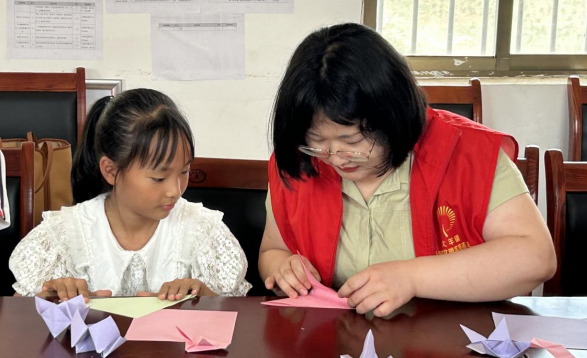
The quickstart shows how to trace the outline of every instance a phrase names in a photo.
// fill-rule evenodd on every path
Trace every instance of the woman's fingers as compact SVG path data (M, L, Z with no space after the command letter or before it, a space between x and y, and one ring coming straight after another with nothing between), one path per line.
M284 293L291 298L296 298L298 297L298 293L288 282L283 276L280 275L276 277L276 282L277 284Z
M304 267L301 261L298 257L294 256L292 261L291 259L291 265L294 275L295 273L296 279L304 286L302 287L294 286L298 292L303 295L307 295L308 290L312 287L310 282L305 272Z
M321 282L321 277L318 271L317 270L310 262L307 258L304 258L305 262L306 265L311 274L315 277L317 281Z
M270 276L264 281L266 289L271 290L274 288L275 284L275 278L274 276Z
M308 291L303 284L298 278L294 271L291 267L282 269L281 274L281 281L279 276L277 278L277 282L284 292L290 297L294 298L301 294L302 295L307 295ZM290 294L291 290L295 290L295 297ZM288 288L287 290L283 285L284 280L287 284Z
M297 255L292 255L282 263L276 272L265 280L265 285L267 289L276 289L275 285L277 284L281 290L291 298L295 298L301 295L307 295L312 286L301 260L300 257L304 260L310 274L320 282L321 278L318 272L312 264L304 257Z

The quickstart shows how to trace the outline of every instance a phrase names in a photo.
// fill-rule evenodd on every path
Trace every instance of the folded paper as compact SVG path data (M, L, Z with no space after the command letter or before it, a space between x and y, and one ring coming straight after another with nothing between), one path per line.
M86 325L77 311L72 320L71 329L71 346L76 348L76 354L95 350L96 352L101 354L102 357L106 357L123 344L126 340L121 336L118 328L111 316L110 316L95 324Z
M162 341L185 342L185 351L190 352L199 352L226 348L231 344L237 316L237 312L182 310L167 309L158 311L143 317L134 319L127 332L125 338L130 341Z
M461 326L471 343L466 347L479 353L502 358L512 358L521 356L524 352L530 348L542 348L547 350L556 358L567 358L574 357L567 349L559 344L532 337L531 342L516 341L512 339L507 321L504 317L497 325L494 331L486 338L478 333L462 325Z
M555 357L560 358L569 358L574 357L566 348L559 344L553 343L545 340L534 338L531 342L531 347L536 348L541 348L545 349L549 352Z
M303 296L299 296L296 298L288 298L263 302L261 304L272 306L295 307L322 308L352 309L347 302L347 298L339 298L337 292L323 285L315 279L306 266L303 259L299 256L303 266L305 273L311 284L311 288L308 294Z
M88 314L89 310L82 295L78 295L70 300L57 304L48 301L39 297L35 297L35 305L37 310L47 325L51 333L54 338L71 326L71 347L76 347L76 353L95 351L106 357L126 341L120 335L120 333L114 321L110 316L96 324L86 325L84 321Z
M35 304L37 312L39 313L49 329L49 330L54 338L64 331L70 325L75 312L79 312L80 316L85 319L89 310L82 295L79 295L67 301L64 301L59 304L56 304L41 298L35 296Z
M359 358L378 358L378 357L375 350L374 342L374 338L371 330L370 329L366 336L362 352ZM339 357L344 358L353 358L349 355L342 355ZM388 356L388 358L393 358L392 356Z
M461 326L471 343L466 347L481 354L485 354L501 358L511 358L519 356L523 353L530 347L530 343L526 342L522 342L512 341L510 337L506 321L504 318L497 326L487 339L478 333L462 325Z
M194 295L188 295L181 300L176 301L162 300L156 297L124 297L108 298L90 299L88 304L92 309L133 318L139 318L162 309L195 297Z
M527 315L509 315L492 312L494 324L507 317L508 326L511 337L515 340L529 342L536 337L548 341L557 343L569 349L587 349L587 320L581 319Z

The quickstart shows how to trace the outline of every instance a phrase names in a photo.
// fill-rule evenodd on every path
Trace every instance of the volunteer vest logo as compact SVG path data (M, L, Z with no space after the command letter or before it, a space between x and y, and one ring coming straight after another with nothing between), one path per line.
M449 237L448 233L452 228L454 224L456 219L456 215L453 210L446 206L440 206L437 210L437 214L439 222L443 235L447 238Z
M456 222L457 216L453 210L448 206L444 205L437 208L437 215L438 221L442 234L441 238L442 248L436 252L437 255L450 253L462 250L471 246L467 241L462 241L458 234L459 233L451 233L451 230Z

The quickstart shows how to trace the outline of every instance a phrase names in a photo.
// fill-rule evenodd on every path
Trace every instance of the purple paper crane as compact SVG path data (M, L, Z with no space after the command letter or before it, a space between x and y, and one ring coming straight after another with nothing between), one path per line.
M370 329L366 336L363 347L363 350L359 358L378 358L375 348L374 343L374 339L373 334L371 330ZM344 354L339 357L343 358L353 358L349 355ZM392 356L388 356L388 358L393 358Z
M519 342L511 340L509 332L505 318L503 318L493 332L486 338L478 333L462 325L461 327L471 342L467 347L468 348L482 354L485 354L501 358L512 358L517 357L524 353L530 346L530 343L526 342Z

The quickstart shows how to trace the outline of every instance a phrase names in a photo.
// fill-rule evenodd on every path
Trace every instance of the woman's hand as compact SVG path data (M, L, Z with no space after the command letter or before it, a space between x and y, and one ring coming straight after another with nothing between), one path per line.
M211 290L202 282L200 280L188 278L176 279L170 282L163 283L158 293L140 292L136 295L141 296L156 296L162 300L166 299L171 301L180 300L189 294L201 296L216 296L218 295Z
M42 290L37 296L44 297L57 295L61 301L66 301L81 294L86 302L88 302L90 296L110 297L113 293L109 290L100 290L93 292L89 292L86 280L68 277L70 278L62 278L50 280L43 283Z
M265 279L265 285L267 289L273 289L275 292L276 284L288 297L295 298L301 295L308 295L308 290L312 287L310 282L305 273L300 257L303 259L306 266L312 275L319 281L321 281L320 275L313 265L309 261L308 259L300 255L292 255L285 259L284 259L274 272Z
M349 306L356 308L357 313L363 314L373 309L374 315L381 317L386 316L416 296L416 284L411 276L410 261L396 261L394 262L388 262L372 265L348 279L338 292L339 297L347 297Z

